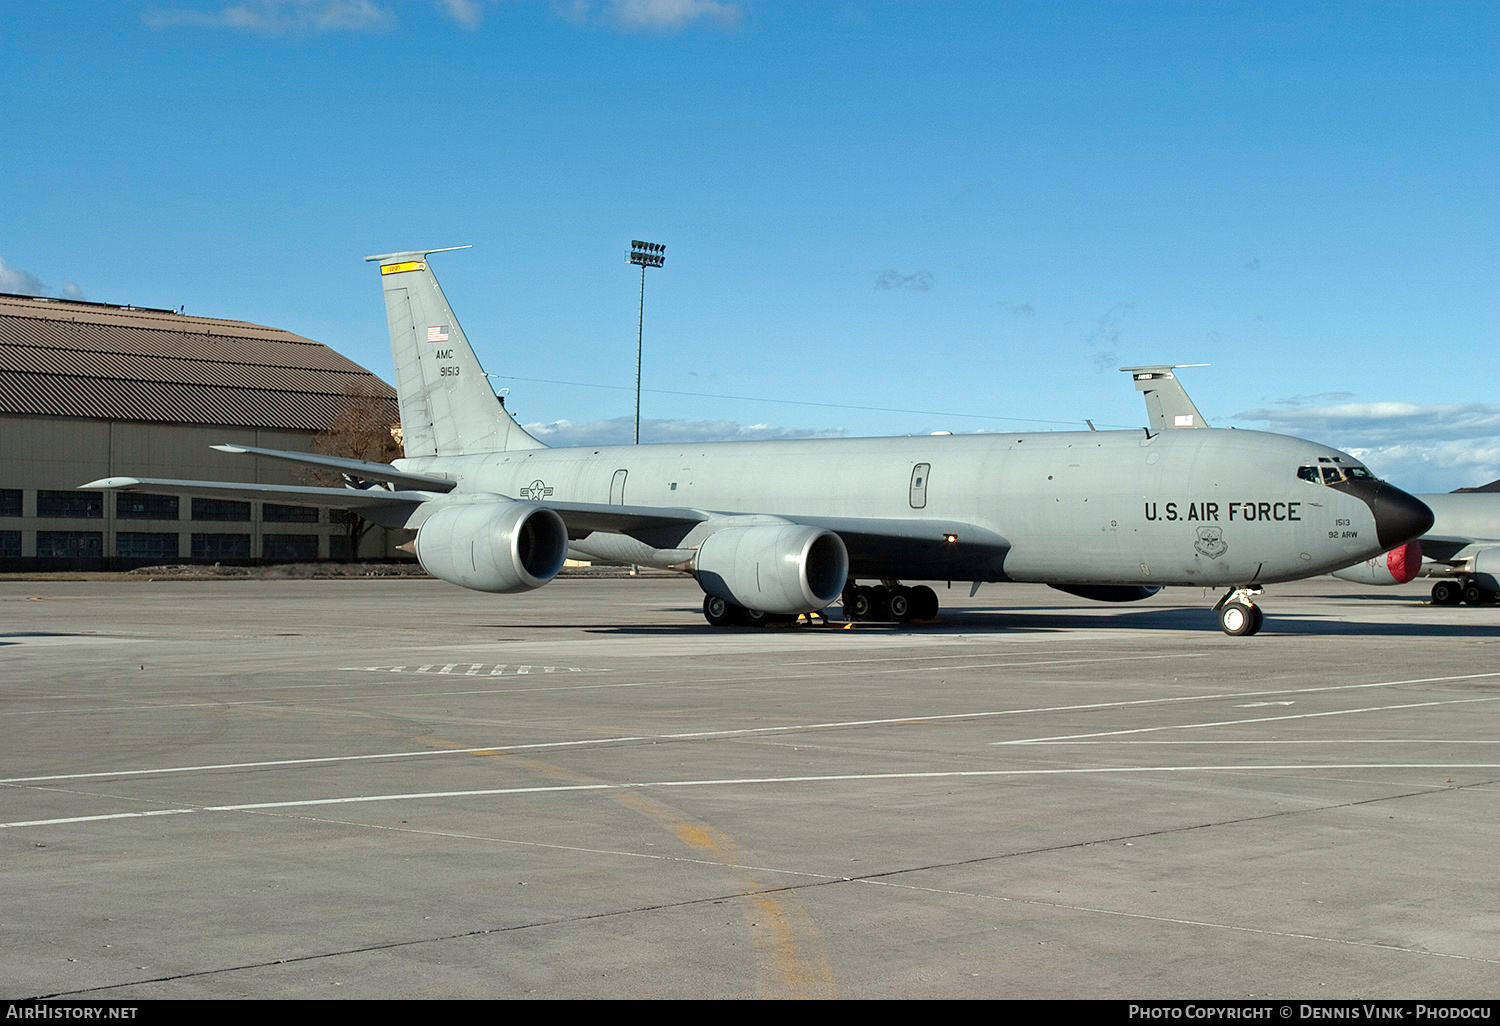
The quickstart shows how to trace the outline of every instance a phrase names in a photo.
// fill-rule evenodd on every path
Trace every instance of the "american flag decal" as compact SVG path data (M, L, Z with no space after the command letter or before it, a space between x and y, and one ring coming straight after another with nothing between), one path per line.
M449 326L443 325L438 326L428 326L427 331L427 342L431 343L440 342L446 342L450 339L447 331Z

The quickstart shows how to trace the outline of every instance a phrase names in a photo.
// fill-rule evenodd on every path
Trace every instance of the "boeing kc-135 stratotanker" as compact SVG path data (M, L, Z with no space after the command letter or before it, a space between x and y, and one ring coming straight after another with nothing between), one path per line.
M416 529L414 552L430 575L474 590L507 594L542 587L557 575L570 551L584 557L691 573L705 592L703 612L711 625L760 623L841 605L848 620L926 620L937 615L937 593L912 581L1035 582L1095 600L1142 599L1171 584L1226 590L1215 607L1226 634L1254 635L1264 620L1253 599L1268 584L1323 574L1384 553L1429 529L1433 515L1421 501L1375 478L1356 458L1316 443L1277 434L1223 429L1061 432L549 448L522 429L498 400L429 266L433 249L366 257L380 265L393 353L406 456L389 465L231 444L219 449L338 469L348 487L328 488L114 477L82 488L159 491L309 504L354 510L378 524Z

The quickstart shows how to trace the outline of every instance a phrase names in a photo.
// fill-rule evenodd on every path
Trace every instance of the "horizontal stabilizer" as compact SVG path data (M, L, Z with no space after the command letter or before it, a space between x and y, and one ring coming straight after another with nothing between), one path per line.
M357 478L443 492L452 491L455 482L443 477L401 471L388 464L300 452L277 450L234 444L219 444L211 447L217 450L229 453L254 455L331 469Z

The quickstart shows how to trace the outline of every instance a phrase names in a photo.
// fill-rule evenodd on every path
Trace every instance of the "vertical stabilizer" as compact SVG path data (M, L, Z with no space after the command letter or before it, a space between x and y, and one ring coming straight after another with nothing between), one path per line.
M546 447L519 427L490 387L481 366L427 263L428 254L447 250L436 249L367 256L366 261L379 261L387 314L402 422L405 456L455 455Z
M1209 426L1172 372L1182 367L1208 366L1205 364L1187 365L1161 365L1119 368L1123 372L1131 373L1137 390L1142 392L1148 411L1151 432L1175 428L1205 428Z

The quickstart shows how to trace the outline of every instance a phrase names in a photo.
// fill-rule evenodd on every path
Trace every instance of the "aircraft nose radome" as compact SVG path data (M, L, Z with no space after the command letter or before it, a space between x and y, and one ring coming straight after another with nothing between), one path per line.
M1375 520L1378 539L1382 547L1388 550L1405 543L1426 533L1434 524L1434 514L1428 506L1414 496L1381 482L1370 495L1360 495L1371 507Z

